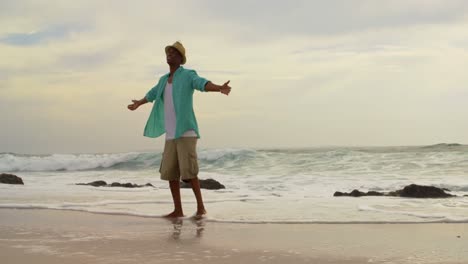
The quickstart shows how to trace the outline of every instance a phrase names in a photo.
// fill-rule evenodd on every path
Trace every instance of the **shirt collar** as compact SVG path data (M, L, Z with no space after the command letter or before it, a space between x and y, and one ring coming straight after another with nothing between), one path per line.
M179 67L174 73L174 75L180 71L182 71L184 69L182 65L180 66ZM168 73L163 76L165 77L169 77L170 72L168 72Z

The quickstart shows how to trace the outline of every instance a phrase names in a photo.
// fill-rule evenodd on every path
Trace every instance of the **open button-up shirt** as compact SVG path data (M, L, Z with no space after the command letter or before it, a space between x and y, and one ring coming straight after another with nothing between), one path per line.
M194 90L205 91L205 85L209 81L197 75L196 71L187 69L186 69L181 66L175 71L172 81L173 89L173 98L174 108L176 115L176 122L175 139L180 138L185 131L194 130L200 139L200 135L197 122L193 108L193 96ZM145 97L148 102L154 102L152 110L145 127L144 132L144 136L154 138L158 137L165 133L164 114L164 90L169 77L169 72L159 79L158 83L147 93Z

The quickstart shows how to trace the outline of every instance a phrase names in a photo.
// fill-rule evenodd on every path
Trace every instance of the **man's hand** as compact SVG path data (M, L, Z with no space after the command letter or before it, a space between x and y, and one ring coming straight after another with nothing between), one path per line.
M219 89L221 93L226 94L224 95L229 95L230 91L231 91L231 87L228 85L230 82L230 80L229 80L221 86L220 87Z
M140 105L140 101L136 100L132 100L133 103L128 105L127 108L132 111L136 110L141 104Z

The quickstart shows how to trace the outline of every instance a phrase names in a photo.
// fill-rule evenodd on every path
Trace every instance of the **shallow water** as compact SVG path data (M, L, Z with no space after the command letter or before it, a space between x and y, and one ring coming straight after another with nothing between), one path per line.
M429 146L397 147L332 147L301 149L215 149L199 150L200 178L214 178L225 185L227 189L215 191L205 190L203 194L209 212L208 221L266 223L324 223L447 222L468 222L468 197L462 197L468 194L468 146L440 144ZM13 173L23 178L25 186L0 185L0 207L25 208L49 208L158 217L172 210L172 199L166 182L160 181L158 171L162 153L134 153L111 154L77 154L21 155L9 153L0 154L0 171ZM458 197L443 199L408 199L393 197L332 197L335 191L349 192L354 189L380 191L396 190L413 183L447 188ZM74 183L89 182L102 179L108 182L130 182L140 184L151 183L155 186L135 189L78 186ZM183 189L182 193L186 215L195 211L195 203L191 190Z

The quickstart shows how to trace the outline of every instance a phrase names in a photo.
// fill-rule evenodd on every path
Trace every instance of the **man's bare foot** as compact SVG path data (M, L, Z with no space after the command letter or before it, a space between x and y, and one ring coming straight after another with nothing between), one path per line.
M166 218L175 218L184 217L184 216L182 212L177 212L175 211L171 213L162 217Z
M198 209L195 215L194 216L195 219L200 219L204 217L207 213L205 209Z

